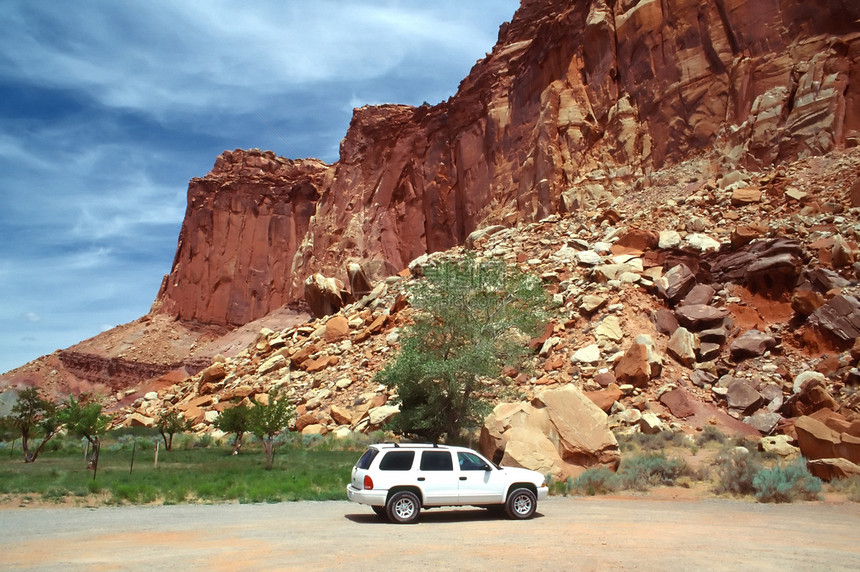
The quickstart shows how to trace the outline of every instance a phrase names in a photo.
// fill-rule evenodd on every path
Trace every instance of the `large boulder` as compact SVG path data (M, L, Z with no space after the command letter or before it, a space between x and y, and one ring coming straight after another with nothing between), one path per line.
M795 422L795 428L800 449L803 456L811 460L819 459L842 458L860 465L860 434L850 434L846 432L840 432L830 427L824 422L811 416L801 416Z
M683 299L693 288L697 284L695 276L688 266L682 264L678 264L670 269L661 277L654 282L658 293L665 299L671 303L674 304Z
M830 458L826 459L821 459L811 460L807 462L807 467L811 474L825 481L831 481L835 479L843 479L855 477L860 477L860 465L851 462L846 459L840 458Z
M741 361L749 358L760 357L777 345L777 341L774 337L754 329L746 332L731 343L729 347L729 351L732 359L736 361Z
M552 473L555 478L563 479L577 475L586 468L594 466L605 466L615 470L621 460L617 442L609 427L607 415L581 391L571 384L560 389L549 390L540 394L530 403L500 403L487 418L481 432L480 446L484 454L496 461Z
M848 350L860 336L860 302L856 297L839 294L835 296L818 308L809 316L808 321L812 326L827 334L834 346L841 350Z
M563 461L560 456L555 445L546 434L534 427L528 426L512 427L507 434L506 446L499 464L507 466L522 467L537 471L544 475L550 474L557 478L561 479L573 476L582 470Z
M743 379L736 379L727 386L727 404L730 410L735 410L744 414L750 414L754 412L763 405L765 400L761 394Z
M696 362L696 354L700 347L700 342L698 336L683 327L678 327L670 338L667 348L667 353L673 357L680 363L688 367L692 367Z
M319 273L315 273L306 279L304 285L304 290L305 300L310 308L313 315L319 318L324 316L333 314L343 307L348 293L345 288L343 282L335 278L326 277Z
M675 315L680 325L696 332L721 326L728 313L725 308L718 308L705 304L692 303L680 306L675 310Z
M645 344L633 343L625 352L621 359L616 362L614 369L614 375L619 382L625 384L631 384L637 387L646 387L652 377L652 369L648 357L648 348Z
M795 379L802 380L798 385L797 392L788 399L784 406L785 412L792 416L799 416L808 415L823 409L836 410L838 406L835 400L826 389L824 376L817 372L804 372Z

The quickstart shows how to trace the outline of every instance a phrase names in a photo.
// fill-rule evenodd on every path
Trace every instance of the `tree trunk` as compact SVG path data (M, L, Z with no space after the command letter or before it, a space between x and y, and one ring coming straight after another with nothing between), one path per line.
M88 469L97 469L99 457L100 445L100 438L96 438L89 441L92 445L92 452L88 462Z
M263 444L266 456L266 470L271 470L273 466L273 457L274 445L273 438L270 437L264 440L263 439Z
M25 463L29 463L34 461L35 457L31 456L29 449L29 430L23 426L21 430L22 436L22 448L24 456Z

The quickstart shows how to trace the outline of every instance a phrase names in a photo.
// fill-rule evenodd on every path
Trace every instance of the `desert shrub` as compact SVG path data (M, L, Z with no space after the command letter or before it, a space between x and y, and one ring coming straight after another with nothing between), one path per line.
M618 472L619 477L623 488L641 491L648 490L651 486L672 485L678 477L682 476L686 470L686 464L684 460L679 458L667 458L663 453L634 456L628 459L623 459Z
M639 432L631 433L623 433L616 435L616 440L618 441L620 449L627 452L640 450L649 451L659 451L671 446L680 447L687 447L689 443L686 436L681 432L677 432L667 429L655 434L648 434Z
M844 479L836 479L830 482L832 487L835 491L846 494L848 500L855 502L860 502L860 476L854 476Z
M747 450L734 448L721 451L715 458L715 468L717 475L717 483L715 489L716 493L727 493L739 496L753 494L755 490L753 483L755 476L762 468L759 458Z
M568 491L575 491L590 496L602 494L606 494L617 491L621 486L621 478L615 472L603 467L597 468L589 468L569 483Z
M723 444L727 438L716 426L711 425L707 425L703 430L696 438L696 444L700 446L700 447L712 442Z
M316 434L311 434L307 435L302 435L302 443L303 447L308 448L312 448L319 444L323 443L323 436Z
M778 465L772 468L760 470L753 478L753 483L756 499L760 502L773 502L777 503L790 502L797 500L815 500L822 487L822 483L820 479L810 474L808 470L804 459L799 458L784 467Z
M545 478L549 491L549 495L561 495L566 496L569 492L571 479L569 478L565 480L556 480L551 474L547 474Z

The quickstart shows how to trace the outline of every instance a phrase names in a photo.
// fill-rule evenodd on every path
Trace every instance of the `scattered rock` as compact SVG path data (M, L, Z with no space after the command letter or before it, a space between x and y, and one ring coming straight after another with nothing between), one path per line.
M692 367L696 362L696 354L700 344L698 336L683 327L679 327L671 336L666 351L680 363L688 367Z
M757 330L749 330L729 344L729 351L732 359L736 361L740 361L751 358L763 356L768 351L776 346L777 341L774 337Z

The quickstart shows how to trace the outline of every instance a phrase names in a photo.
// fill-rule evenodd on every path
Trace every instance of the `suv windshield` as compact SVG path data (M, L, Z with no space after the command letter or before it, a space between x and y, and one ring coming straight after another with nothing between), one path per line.
M489 470L489 466L481 458L474 454L465 452L458 452L458 460L461 470Z

